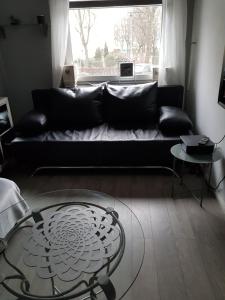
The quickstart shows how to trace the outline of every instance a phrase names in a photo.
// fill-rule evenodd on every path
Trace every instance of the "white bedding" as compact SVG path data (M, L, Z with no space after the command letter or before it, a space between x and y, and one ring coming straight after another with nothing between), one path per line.
M4 238L7 234L13 227L17 221L23 217L29 209L29 208L25 201L20 194L20 191L17 185L12 181L4 178L0 178L0 238Z

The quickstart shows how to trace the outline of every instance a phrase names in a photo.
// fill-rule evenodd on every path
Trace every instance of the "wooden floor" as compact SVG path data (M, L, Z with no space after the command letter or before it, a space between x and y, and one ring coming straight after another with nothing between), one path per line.
M19 172L13 172L5 175L16 182L20 188L23 196L29 202L36 194L47 191L59 189L82 188L102 191L111 195L126 203L138 217L142 225L145 234L146 244L144 263L138 278L132 287L123 299L130 300L143 300L147 299L156 300L215 300L225 300L225 213L219 203L209 194L205 196L203 210L199 205L190 195L185 194L185 190L177 185L175 193L176 199L171 199L170 194L172 176L157 172L146 173L137 172L110 172L84 171L68 172L67 171L46 173L30 177L27 173ZM196 175L189 175L187 179L193 187L198 187L199 179Z

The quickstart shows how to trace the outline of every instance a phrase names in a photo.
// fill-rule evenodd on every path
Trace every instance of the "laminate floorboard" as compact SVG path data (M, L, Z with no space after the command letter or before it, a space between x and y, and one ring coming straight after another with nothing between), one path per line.
M123 299L130 300L225 300L225 215L224 204L219 203L212 194L206 193L203 204L204 208L200 208L199 203L188 194L181 186L177 185L174 199L170 197L172 177L159 172L105 171L83 171L43 172L33 177L27 176L31 173L25 173L14 170L4 175L16 182L20 188L23 196L31 205L38 206L37 194L53 190L66 189L90 189L111 195L128 206L140 221L145 236L145 254L142 267L136 280ZM131 246L125 257L127 263L124 266L127 273L127 278L117 278L125 283L132 277L137 261L135 261L135 251L138 251L138 236L136 232L134 219L127 217L125 211L121 213L121 220L128 223L133 233L130 238L127 234ZM191 174L187 178L189 186L193 184L194 189L199 187L199 178ZM5 300L2 296L0 289L0 299Z
M184 276L179 259L178 250L176 246L175 238L172 229L167 208L166 205L166 201L158 198L156 201L149 202L150 210L151 222L153 234L153 245L155 249L155 253L156 265L157 271L158 283L160 287L159 291L160 295L160 299L164 300L175 299L188 299L187 292L184 280Z

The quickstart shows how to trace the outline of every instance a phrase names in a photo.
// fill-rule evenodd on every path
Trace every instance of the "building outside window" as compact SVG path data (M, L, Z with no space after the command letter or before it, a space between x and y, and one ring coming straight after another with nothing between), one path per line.
M134 62L134 74L133 79L138 80L157 80L157 70L159 62L160 39L161 31L162 7L160 4L151 4L149 5L142 5L114 7L92 7L94 8L71 7L69 13L70 31L72 46L73 60L77 75L79 81L116 81L120 79L120 69L119 67L121 62Z

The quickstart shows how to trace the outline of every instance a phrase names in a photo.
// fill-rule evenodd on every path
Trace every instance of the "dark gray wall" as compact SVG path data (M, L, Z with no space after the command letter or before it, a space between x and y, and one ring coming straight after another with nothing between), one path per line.
M5 83L4 76L5 78L4 73L3 62L1 54L1 51L0 53L0 97L5 96L6 91L5 90Z
M9 99L14 120L18 120L25 112L32 108L31 90L37 88L44 88L51 87L51 46L50 29L46 38L41 32L39 26L31 25L26 26L22 26L6 27L6 39L0 38L0 49L4 66L5 88L5 94ZM37 15L44 14L49 23L49 15L48 0L0 0L0 24L9 24L9 17L12 15L20 19L22 23L34 24L37 23L36 18ZM0 90L4 88L0 86Z
M5 90L2 77L0 73L0 97L5 96Z

